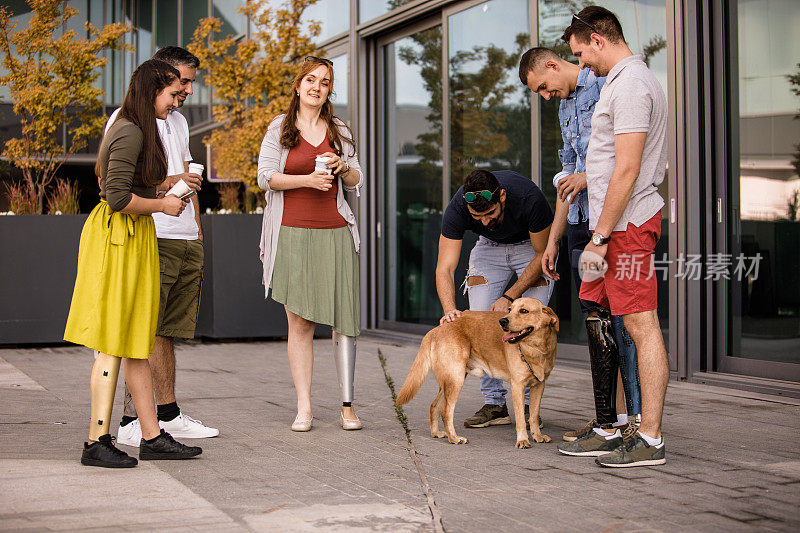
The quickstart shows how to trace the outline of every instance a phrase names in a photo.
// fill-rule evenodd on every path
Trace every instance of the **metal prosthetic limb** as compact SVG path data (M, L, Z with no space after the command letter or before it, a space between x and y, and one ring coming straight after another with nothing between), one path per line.
M354 380L356 349L356 338L347 336L334 331L332 336L334 347L334 355L338 377L341 401L344 403L352 403L354 395Z
M611 320L614 336L616 340L619 351L619 363L626 403L626 412L630 418L641 413L641 403L637 353L635 344L625 327L622 316L612 316Z
M619 355L618 348L611 333L611 322L609 318L598 316L594 317L590 316L586 320L586 324L597 421L601 425L616 423L616 411L615 402Z
M90 441L97 441L101 435L109 434L110 421L120 366L121 358L102 353L96 351L96 357L90 379L91 401L91 419L89 437Z

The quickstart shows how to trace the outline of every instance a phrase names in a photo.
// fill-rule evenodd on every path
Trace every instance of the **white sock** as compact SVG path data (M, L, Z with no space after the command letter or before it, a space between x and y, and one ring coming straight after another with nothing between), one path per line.
M607 439L607 440L611 437L612 437L618 433L618 430L615 429L613 432L608 432L602 429L603 428L595 427L597 428L593 428L593 431L597 433L599 435Z
M650 445L659 448L663 445L663 435L657 439L648 436L637 430L638 435Z
M626 414L618 414L617 416L617 420L614 424L613 422L613 427L619 427L627 425L628 421L628 415Z

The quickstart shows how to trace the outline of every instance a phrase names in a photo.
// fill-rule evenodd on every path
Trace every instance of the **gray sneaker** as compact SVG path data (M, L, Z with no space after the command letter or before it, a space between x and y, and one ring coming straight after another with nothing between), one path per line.
M471 417L467 418L464 422L464 427L475 428L481 428L493 425L507 425L511 423L506 404L497 405L486 404Z
M595 457L607 454L619 447L623 442L620 432L615 430L614 434L609 437L603 437L593 430L589 430L574 441L570 442L565 442L558 445L559 452L566 455L577 456L590 456Z
M612 452L597 458L595 461L598 465L605 467L623 468L627 467L648 466L652 466L665 464L665 446L662 439L661 446L650 446L637 432L631 439L626 441Z

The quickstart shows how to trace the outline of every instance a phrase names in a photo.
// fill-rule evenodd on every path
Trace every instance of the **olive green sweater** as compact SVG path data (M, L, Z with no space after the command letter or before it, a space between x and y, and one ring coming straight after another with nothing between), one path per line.
M133 194L140 197L152 199L156 197L156 187L147 187L142 180L142 172L143 156L142 152L143 134L140 128L126 119L118 118L105 134L98 152L98 157L100 164L100 195L114 211L122 211L130 202Z

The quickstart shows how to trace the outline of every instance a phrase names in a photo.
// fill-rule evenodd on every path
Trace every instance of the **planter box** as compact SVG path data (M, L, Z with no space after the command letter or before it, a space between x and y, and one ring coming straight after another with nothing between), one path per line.
M75 281L80 234L87 215L0 216L0 341L0 345L61 343ZM261 224L261 215L232 215L204 215L202 219L205 241L204 280L196 336L212 338L253 338L286 336L288 327L283 306L270 299L265 300L261 282L262 268L258 255ZM316 335L330 336L330 326L317 326Z
M270 299L265 299L262 281L262 264L259 258L259 249L262 215L256 214L201 215L205 244L204 277L200 308L196 333L197 337L221 338L283 337L287 335L288 329L284 306ZM329 336L331 328L327 326L317 326L316 335Z
M58 343L63 341L63 335L77 271L77 257L81 230L88 215L24 215L0 217L0 344Z

